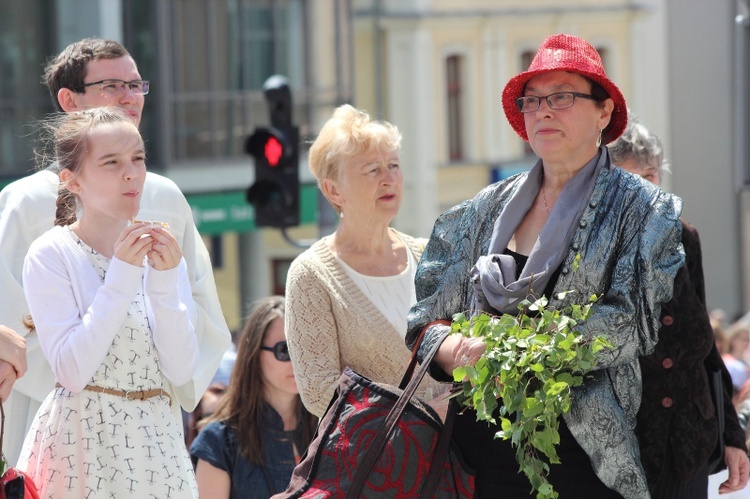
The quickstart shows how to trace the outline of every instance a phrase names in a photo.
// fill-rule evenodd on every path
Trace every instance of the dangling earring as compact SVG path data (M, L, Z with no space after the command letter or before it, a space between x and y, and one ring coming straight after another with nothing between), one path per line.
M342 219L344 218L344 212L342 211L340 212L339 213L339 218Z
M596 143L596 147L598 148L601 146L602 142L602 136L603 130L601 129L600 128L599 133Z

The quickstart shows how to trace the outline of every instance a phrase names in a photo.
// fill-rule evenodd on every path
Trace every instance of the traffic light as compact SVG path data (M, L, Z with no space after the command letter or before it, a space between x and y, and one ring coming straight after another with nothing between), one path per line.
M264 86L264 92L269 106L271 127L256 128L255 132L247 139L245 147L247 153L255 158L255 181L246 191L246 200L255 207L255 226L285 228L299 225L299 178L298 174L299 152L299 129L291 125L291 94L285 77L275 75L268 79Z
M299 225L299 197L298 152L299 133L297 127L285 127L283 129L271 128L259 128L246 140L246 151L255 158L255 181L246 192L247 201L255 208L255 224L259 227L290 227Z

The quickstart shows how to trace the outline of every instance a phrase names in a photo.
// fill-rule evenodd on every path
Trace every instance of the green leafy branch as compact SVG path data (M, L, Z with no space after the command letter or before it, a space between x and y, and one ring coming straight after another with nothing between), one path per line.
M581 385L585 376L595 365L601 351L614 346L603 337L585 338L574 328L591 315L591 307L599 298L593 294L585 305L573 304L562 311L547 307L548 301L544 296L534 301L524 300L519 306L519 314L494 316L483 313L469 319L462 312L453 316L452 331L463 336L481 338L487 345L486 351L475 364L456 368L453 373L456 382L462 383L462 391L458 395L463 405L473 408L477 412L477 421L486 421L501 426L495 438L510 439L516 450L516 458L520 469L528 478L539 499L558 498L547 478L550 471L549 464L540 458L539 453L545 455L549 463L561 463L555 447L559 442L559 417L570 410L570 389ZM492 414L499 407L499 423Z

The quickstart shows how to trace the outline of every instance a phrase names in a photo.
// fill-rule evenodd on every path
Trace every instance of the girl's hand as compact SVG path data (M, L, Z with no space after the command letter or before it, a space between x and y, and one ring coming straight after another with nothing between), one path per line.
M114 245L114 256L120 260L139 267L143 267L143 259L153 244L152 239L149 235L152 229L148 224L142 223L135 223L124 228Z
M182 252L177 241L169 231L159 226L156 226L151 229L152 248L147 252L149 263L154 269L162 271L175 268L179 263L182 257Z

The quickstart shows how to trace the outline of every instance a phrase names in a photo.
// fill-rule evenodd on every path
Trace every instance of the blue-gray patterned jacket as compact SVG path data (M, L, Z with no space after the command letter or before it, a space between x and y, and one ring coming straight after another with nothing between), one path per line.
M657 342L661 305L671 298L675 275L684 262L680 225L681 200L622 170L607 164L602 168L562 266L554 293L572 290L563 300L551 299L549 305L560 308L571 302L580 302L593 293L605 295L593 308L594 314L578 329L585 335L606 335L616 347L603 357L598 369L572 395L572 408L564 418L577 441L590 457L595 471L604 484L631 499L650 497L640 460L634 430L641 393L641 378L638 357L650 353ZM522 173L485 188L474 199L463 202L438 218L419 265L416 277L417 302L410 311L406 343L411 349L421 329L431 321L451 318L454 313L469 310L471 302L470 271L479 256L487 253L494 224L503 207L514 194L526 174ZM417 353L420 360L433 343L444 340L447 327L430 327ZM430 373L439 380L451 379L434 364ZM577 254L581 255L578 269L573 272L573 263Z

